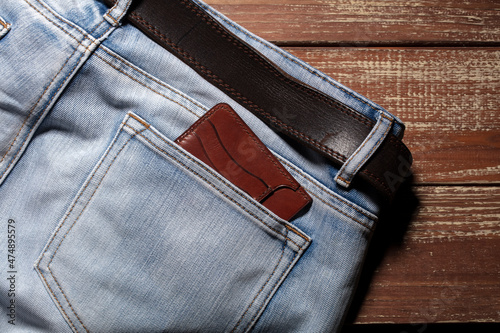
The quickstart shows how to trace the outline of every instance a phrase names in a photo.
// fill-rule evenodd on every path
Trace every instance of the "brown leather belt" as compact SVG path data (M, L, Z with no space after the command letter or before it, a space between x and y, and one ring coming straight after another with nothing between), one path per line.
M324 94L285 74L267 59L226 29L196 4L188 0L136 0L132 5L127 15L129 22L170 52L174 54L207 80L252 112L268 125L278 131L312 148L326 156L340 167L362 143L373 128L374 122L363 115L333 98ZM360 175L378 190L391 198L404 178L412 161L411 154L399 138L390 134L360 171ZM104 0L109 5L113 5L116 0Z

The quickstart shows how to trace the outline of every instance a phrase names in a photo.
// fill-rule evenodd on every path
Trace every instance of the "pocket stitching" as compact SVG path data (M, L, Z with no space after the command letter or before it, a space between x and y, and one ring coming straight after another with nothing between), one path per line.
M0 39L4 37L10 30L10 28L12 25L6 21L1 17L0 18L0 26L2 27L0 30Z
M203 167L205 167L173 145L171 145L151 129L149 124L132 113L129 113L127 118L123 121L117 134L104 155L82 189L47 245L45 250L38 262L36 268L42 277L52 296L59 306L63 315L70 324L74 331L79 331L60 302L59 298L51 287L40 267L43 257L47 255L50 247L64 225L68 222L68 218L74 210L81 198L90 186L95 186L92 193L74 221L62 237L47 264L44 264L72 312L86 331L89 332L89 330L82 321L63 289L50 267L60 247L74 226L83 214L114 163L118 157L130 141L138 136L141 136L157 149L184 166L229 199L232 199L213 183L196 172L174 157L170 155L152 142L141 133L149 130L157 137L192 161ZM268 225L258 217L253 214L238 203L233 201L250 214L272 230L281 235L286 239L283 243L281 254L273 270L250 303L236 325L233 329L233 333L242 322L250 309L254 306L257 299L278 271L278 268L284 264L283 260L285 251L287 247L287 240L293 243L301 250L293 251L294 255L288 263L282 270L281 274L260 304L259 308L253 315L246 327L245 331L252 326L262 309L268 302L270 296L275 292L276 286L280 283L304 246L298 244L288 237L289 229L287 228L285 235ZM96 185L90 184L107 159L111 158L109 153L117 149L119 149L109 163L106 170L100 177L99 181ZM122 133L130 135L130 138L119 148L113 149ZM127 122L131 117L136 120L145 128L138 130L130 126ZM223 183L227 185L225 181L209 170L206 170ZM125 126L131 128L134 133L128 133L124 129ZM266 212L272 218L278 222L278 221Z
M73 313L86 331L89 332L89 331L80 318L73 307L51 269L50 266L60 247L73 227L82 215L93 197L99 188L106 175L116 159L126 146L135 136L135 133L126 141L116 154L94 190L94 191L80 213L61 239L58 245L46 266L54 281L58 287ZM108 155L120 135L117 135L111 144L109 149L101 160L90 178L87 182L68 212L65 216L62 223L60 224L47 246L45 251L42 256L42 258L46 254L59 231L65 224L67 219L73 210L82 195L83 195ZM50 286L39 266L40 266L41 260L38 261L37 268L50 292L74 330L78 332L78 330L67 314L57 297ZM118 132L121 133L122 129Z
M315 186L315 187L331 197L336 200L338 200L347 205L366 217L371 220L377 219L371 216L370 216L355 205L351 203L347 200L335 193L331 193L327 191L315 182L318 182L309 175L303 172L282 157L280 155L281 162L285 164L301 175L309 180L311 184Z
M244 331L246 332L249 328L251 328L257 317L275 289L279 283L280 283L292 264L295 260L298 255L298 252L295 252L294 256L289 262L287 266L283 271L281 275L277 280L274 285L270 290L264 301L262 302L260 307L259 309L254 315L247 326ZM283 252L286 246L286 242L283 246Z
M369 230L372 231L374 230L374 226L370 226L365 223L364 223L344 212L340 209L329 203L325 200L320 197L314 193L309 193L314 196L319 200L328 206L357 223L363 226ZM353 208L355 207L350 206Z
M268 278L254 297L251 302L246 309L235 326L231 331L231 333L235 332L235 331L241 323L247 313L253 305L255 301L267 285L270 280L274 275L282 260L284 255L286 244L286 240L283 244L281 254L279 259L271 274L270 274ZM255 317L259 313L261 308L266 303L269 293L262 303L258 310L251 319L244 331L250 326ZM284 271L285 273L289 266L294 260L297 254L296 252L294 256L287 267ZM270 292L277 286L275 284ZM278 281L282 280L280 278Z
M275 229L265 222L260 218L225 193L214 184L204 177L180 161L158 146L146 137L140 133L134 128L127 124L124 125L128 127L138 135L140 136L156 149L183 166L185 168L216 190L226 198L235 204L271 230L280 235L297 246L300 250L304 250L302 246L286 235L283 235L280 231ZM154 132L149 129L152 134L153 134L165 143L182 154L191 161L195 163L223 183L229 186L229 185L226 181L203 165L164 139ZM251 204L256 207L278 223L302 238L307 242L309 241L308 237L291 228L291 227L283 223L274 217L268 212L237 192L235 191L238 195L246 200Z
M129 113L130 116L142 124L146 124L149 131L159 139L172 148L209 173L218 180L231 188L241 197L257 208L279 224L283 226L288 230L301 237L305 242L309 242L310 238L273 216L266 210L244 196L238 191L234 190L235 186L213 171L209 168L198 161L188 154L183 151L176 145L168 141L155 131L153 131L148 123L141 119L133 113ZM291 239L287 237L280 232L274 229L252 213L235 201L216 186L183 163L162 149L142 134L143 131L138 131L127 123L124 124L124 125L146 140L157 149L176 161L182 165L190 171L198 176L213 187L227 198L236 204L268 227L296 245L300 250L304 247L299 245Z

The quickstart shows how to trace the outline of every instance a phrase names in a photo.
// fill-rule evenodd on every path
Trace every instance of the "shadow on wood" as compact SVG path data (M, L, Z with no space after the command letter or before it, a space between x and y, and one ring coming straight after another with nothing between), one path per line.
M355 321L366 295L368 292L372 278L385 255L390 248L399 248L403 243L403 239L407 229L415 214L419 205L417 197L413 190L413 175L402 184L391 204L386 206L382 211L375 231L367 252L365 260L365 264L362 271L359 283L346 319L346 323L352 323Z

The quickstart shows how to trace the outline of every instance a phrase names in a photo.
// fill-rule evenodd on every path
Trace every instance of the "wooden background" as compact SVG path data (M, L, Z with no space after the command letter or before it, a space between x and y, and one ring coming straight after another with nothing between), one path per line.
M421 332L420 323L500 323L500 0L418 0L412 1L380 0L376 1L344 0L206 0L209 4L258 35L279 45L348 86L377 102L402 119L407 125L405 140L414 157L414 182L398 196L395 211L383 215L369 252L368 263L347 322L347 331L360 324L411 324Z

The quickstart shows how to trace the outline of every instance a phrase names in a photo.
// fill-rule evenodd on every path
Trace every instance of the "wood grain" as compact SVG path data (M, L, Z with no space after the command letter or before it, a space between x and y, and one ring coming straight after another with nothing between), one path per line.
M318 48L287 48L293 53L347 86L375 101L402 119L407 126L405 141L413 154L416 181L420 183L455 183L500 184L500 48L319 48Z
M207 0L207 3L253 32L268 40L281 44L314 43L352 44L363 43L377 44L418 43L445 43L458 45L471 42L478 43L498 43L500 39L500 2L495 0L472 0L466 1L444 0L416 0L410 1L380 0L376 1L350 0L331 1L327 0Z
M396 198L397 203L382 216L369 251L364 272L347 322L358 324L349 327L371 327L365 324L469 322L500 323L500 41L500 0L413 0L407 1L385 0L205 0L210 4L249 30L279 45L288 46L288 50L347 86L370 98L401 118L407 125L405 140L414 155L415 186ZM418 327L418 332L426 331L426 325Z
M420 204L416 216L410 225L401 244L390 247L374 274L370 287L355 321L357 323L411 323L460 322L500 322L500 187L488 187L428 186L415 188Z

